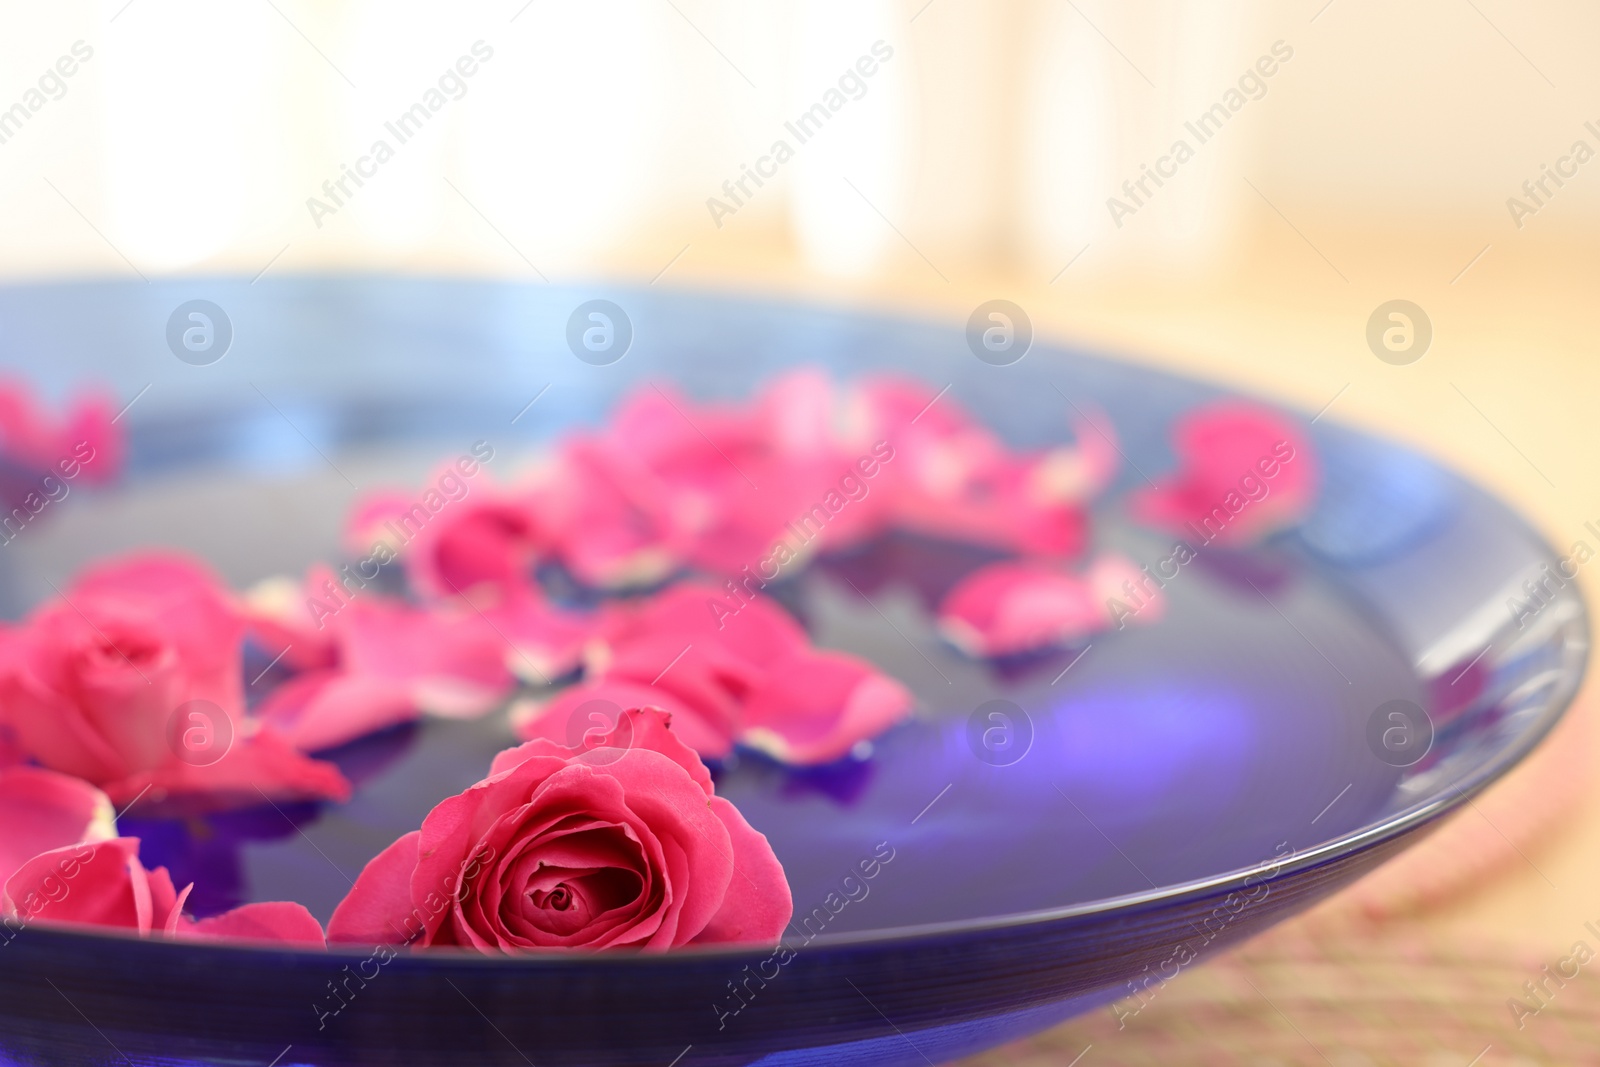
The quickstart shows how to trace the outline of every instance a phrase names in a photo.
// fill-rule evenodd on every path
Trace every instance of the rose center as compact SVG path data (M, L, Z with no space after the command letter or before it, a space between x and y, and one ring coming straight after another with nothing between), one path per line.
M530 894L532 902L536 907L559 911L566 911L572 908L576 902L571 889L566 883L560 883L550 891L536 890Z

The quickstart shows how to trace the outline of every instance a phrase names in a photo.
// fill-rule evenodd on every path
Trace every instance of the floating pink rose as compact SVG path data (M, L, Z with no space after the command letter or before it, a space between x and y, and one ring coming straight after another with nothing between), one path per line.
M229 597L209 573L184 557L152 553L132 556L90 569L59 598L42 606L7 640L0 678L0 711L24 751L40 764L99 785L116 803L127 804L149 790L154 801L176 798L198 807L261 803L262 793L274 799L344 799L350 788L335 767L302 758L268 730L256 731L243 714L241 652L242 624Z
M1215 541L1227 546L1247 545L1301 520L1314 500L1318 472L1309 443L1298 424L1272 410L1236 401L1224 401L1187 413L1177 424L1174 439L1180 470L1135 495L1131 508L1136 518L1189 539L1195 547Z
M783 871L769 845L725 799L715 796L709 775L695 753L670 733L666 713L638 709L628 712L601 745L576 753L543 740L532 741L497 756L488 778L435 806L420 830L406 835L369 862L328 925L330 941L471 947L487 953L548 949L629 949L659 951L691 944L733 942L776 943L790 918L793 905Z
M1011 656L1071 644L1122 622L1113 604L1128 597L1124 582L1135 585L1146 578L1132 563L1118 556L1108 556L1098 559L1081 575L1041 561L1005 562L986 565L966 576L946 596L939 610L939 628L951 642L971 656L983 658ZM1152 588L1137 619L1142 622L1156 620L1163 608L1160 593Z

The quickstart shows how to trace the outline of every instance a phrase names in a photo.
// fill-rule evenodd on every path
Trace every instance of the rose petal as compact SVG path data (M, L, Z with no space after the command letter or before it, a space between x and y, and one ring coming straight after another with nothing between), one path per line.
M256 710L257 717L297 751L312 753L340 746L358 738L420 717L413 689L403 682L369 674L347 674L336 669L301 674L277 686Z
M73 845L115 838L114 810L104 793L80 779L38 768L14 767L0 770L0 888L33 856Z
M1132 497L1131 508L1136 518L1201 543L1216 540L1229 545L1247 544L1299 521L1314 501L1317 471L1309 442L1297 423L1271 410L1238 401L1225 401L1192 411L1176 424L1174 445L1180 462L1179 470Z
M4 894L7 912L25 921L61 922L123 927L148 935L153 928L154 902L164 905L159 917L164 925L176 900L168 877L161 899L153 902L149 874L138 861L139 838L115 838L50 850L30 859L5 883Z
M263 728L247 739L237 740L220 760L204 767L173 759L155 770L104 784L105 791L115 804L129 803L149 789L152 800L163 799L194 812L260 804L264 795L270 801L328 800L341 802L350 799L351 785L335 765L307 758L270 730Z
M604 702L610 709L601 716L620 714L623 709L647 706L661 709L670 715L673 732L679 741L706 758L723 758L732 751L732 725L720 719L716 712L686 703L665 690L634 682L605 679L601 682L571 686L558 694L517 727L518 736L527 739L542 738L568 750L593 743L590 731L602 725L588 717L577 719L578 711L594 700Z
M314 945L320 947L326 946L323 928L304 906L293 902L274 901L248 903L217 916L200 920L179 929L189 936Z
M414 912L410 888L412 877L417 867L421 831L413 831L401 837L366 864L346 897L339 903L329 921L326 935L328 942L353 942L371 944L403 944L420 930L422 924Z
M794 656L773 667L750 697L746 710L746 726L740 740L783 761L798 764L822 764L843 757L860 741L875 737L910 713L914 700L904 687L863 661L839 652L810 652Z
M997 657L1016 655L1072 643L1130 617L1146 623L1160 617L1164 600L1151 579L1125 559L1107 555L1095 561L1084 574L1074 574L1043 562L1001 562L980 567L952 587L939 608L939 626L947 638L970 656ZM1123 583L1131 583L1135 594L1127 593Z
M738 942L777 943L792 918L793 908L791 892L784 872L765 836L751 828L739 811L726 798L716 797L711 800L712 811L727 828L734 857L734 874L722 906L692 942L697 944Z

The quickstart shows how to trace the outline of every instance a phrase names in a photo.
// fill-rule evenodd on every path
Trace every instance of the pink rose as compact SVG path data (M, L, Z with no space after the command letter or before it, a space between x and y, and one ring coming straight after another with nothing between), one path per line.
M146 938L153 935L225 938L324 945L323 929L303 906L290 902L262 902L247 904L219 916L195 922L182 913L192 885L177 891L166 868L145 869L139 858L140 840L121 837L53 849L33 857L5 882L0 894L0 911L19 921L93 925L129 929Z
M436 806L418 831L405 835L368 863L328 925L330 941L474 947L486 953L539 949L629 948L658 951L693 943L777 942L793 911L785 875L765 838L750 827L730 802L714 795L710 776L696 754L670 733L666 713L647 709L629 711L600 746L576 753L539 739L499 754L488 778Z
M252 732L244 714L241 656L242 624L227 593L208 572L184 557L150 552L91 568L58 599L45 604L6 639L0 678L0 710L22 747L36 762L97 784L118 804L129 803L148 789L154 801L177 795L211 805L260 802L261 794L284 799L345 799L350 788L335 767L302 758L268 730Z

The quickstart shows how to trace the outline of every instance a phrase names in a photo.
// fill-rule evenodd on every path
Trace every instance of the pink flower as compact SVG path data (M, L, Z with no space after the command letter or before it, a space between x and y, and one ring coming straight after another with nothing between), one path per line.
M145 869L139 858L140 839L121 837L65 846L41 853L26 861L0 888L0 913L21 921L88 925L129 929L144 937L155 935L242 939L324 945L322 928L303 906L290 902L263 902L247 904L219 916L195 922L182 913L192 885L177 891L166 868Z
M809 764L834 761L909 714L914 703L905 688L855 656L815 649L792 616L765 598L736 599L712 587L687 582L668 589L635 609L617 611L600 629L591 648L588 680L561 692L519 726L519 736L575 747L592 724L590 712L597 709L612 722L621 709L648 703L673 713L676 733L705 758L726 758L736 742L758 748L786 763Z
M27 861L44 852L115 837L114 811L106 794L80 779L39 768L14 767L0 771L0 889Z
M1114 605L1128 598L1123 582L1137 582L1145 577L1132 563L1116 555L1098 558L1083 575L1068 572L1055 565L1036 561L995 563L976 569L952 588L939 608L939 625L946 638L969 655L982 658L1011 656L1074 643L1124 620ZM1144 605L1132 616L1142 623L1156 620L1164 608L1158 589L1140 602Z
M1314 501L1318 470L1307 439L1297 424L1272 410L1237 401L1221 401L1186 414L1176 426L1174 445L1181 465L1178 471L1134 496L1131 509L1138 520L1195 540L1200 544L1217 541L1225 545L1247 545L1299 521Z
M148 790L156 802L173 796L200 806L260 803L262 793L275 799L344 799L350 786L333 766L301 758L269 731L251 731L243 713L241 654L242 625L228 595L205 570L184 557L152 553L128 557L90 569L59 599L43 605L7 640L0 678L0 709L24 750L39 763L98 785L117 803L129 803Z
M576 754L544 740L531 741L496 757L488 778L434 807L420 830L406 835L369 862L329 923L330 941L473 947L487 953L538 949L632 948L656 952L693 943L777 942L793 911L784 873L769 845L725 799L715 796L709 775L696 755L670 732L665 712L638 709L628 712L601 745Z

